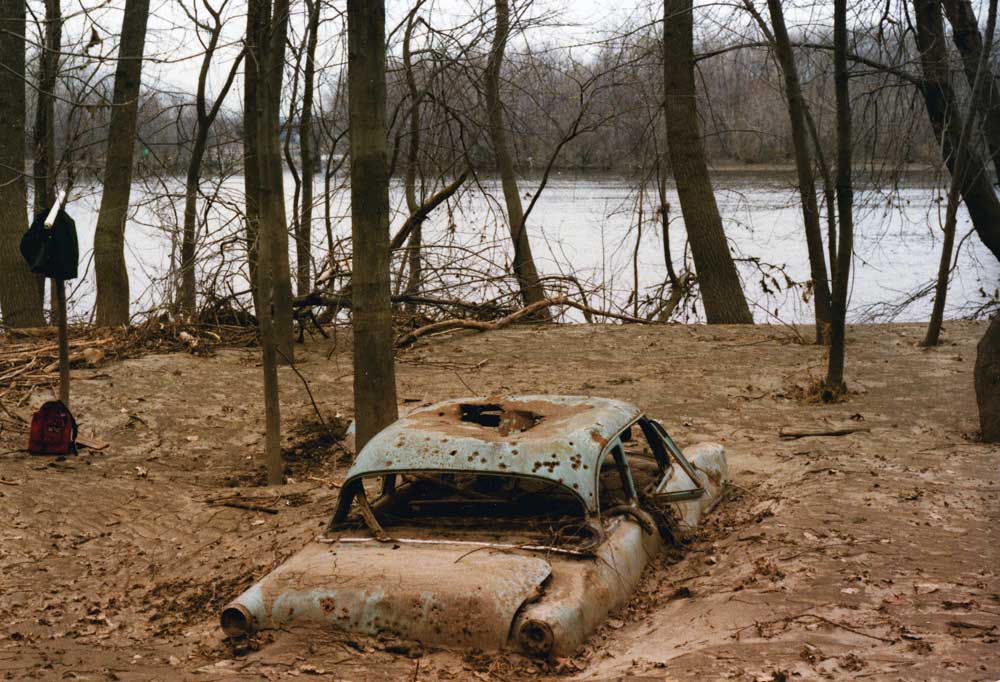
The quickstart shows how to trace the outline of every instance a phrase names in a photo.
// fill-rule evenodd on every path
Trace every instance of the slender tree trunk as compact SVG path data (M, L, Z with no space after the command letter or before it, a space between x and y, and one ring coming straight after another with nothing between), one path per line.
M260 183L259 162L260 151L257 133L258 88L259 74L262 70L259 60L261 56L261 44L264 39L267 15L263 14L263 8L258 0L249 0L247 6L247 23L246 34L247 56L244 75L243 149L246 227L246 239L249 277L256 315L260 316L262 307L259 293L260 289L257 277L259 258Z
M277 370L278 358L282 351L275 316L275 300L276 281L279 277L280 239L278 232L285 230L283 216L276 220L275 191L281 192L280 178L276 189L271 182L272 165L276 159L280 165L277 117L280 103L272 86L272 68L274 55L272 37L280 30L283 50L284 32L281 16L283 0L276 0L273 14L270 0L250 0L248 15L248 69L256 72L252 80L254 109L246 113L254 118L252 141L245 143L245 157L251 157L258 182L248 194L248 213L252 196L256 204L257 217L255 238L257 263L254 273L257 290L257 315L261 342L266 434L264 458L269 486L283 483L283 464L280 447L281 427L279 389ZM283 209L283 194L279 194L281 204ZM284 67L281 59L278 69Z
M940 0L913 0L917 44L923 75L922 91L928 116L949 171L954 175L963 122L951 84ZM981 158L972 150L963 150L962 155L967 164L959 185L962 197L979 238L995 256L1000 260L1000 204Z
M411 40L417 12L420 7L419 3L409 14L403 40L402 53L405 79L410 100L409 133L404 174L404 192L409 216L415 215L420 208L416 192L416 182L419 169L419 154L421 125L420 112L423 93L418 90L411 57ZM422 265L422 225L417 223L410 233L407 245L408 277L404 293L413 294L419 293ZM410 303L411 310L416 307Z
M546 296L532 255L512 156L508 147L500 91L500 74L509 33L509 5L507 0L495 0L496 24L484 79L484 84L488 130L500 175L507 211L507 217L514 250L513 269L518 282L523 303L527 306L544 300ZM549 311L545 309L537 316L544 319L550 319Z
M664 43L664 67L665 109L669 154L701 291L708 323L754 323L742 289L738 274L730 252L712 186L698 124L694 72L692 0L665 0Z
M670 206L666 195L667 174L663 164L662 155L657 151L656 171L658 196L660 204L658 209L658 213L661 222L662 242L664 261L671 287L676 288L680 284L673 264L669 238L669 222Z
M39 61L40 69L34 131L34 160L33 171L35 195L34 200L34 212L38 213L50 210L55 200L55 137L54 96L59 65L59 52L61 48L61 9L59 0L45 0L45 41Z
M34 277L19 253L19 242L27 223L27 206L25 176L25 134L26 112L25 81L25 53L26 5L24 0L0 0L0 80L0 138L2 142L0 146L0 314L4 325L14 327L40 326L44 324L41 296Z
M280 96L284 67L284 52L287 33L288 13L288 0L275 0L273 10L267 0L253 0L261 3L258 9L265 18L265 33L258 44L257 55L256 136L259 185L259 226L258 249L266 233L274 242L267 261L261 256L257 267L268 261L271 268L271 285L269 289L261 287L258 293L260 307L270 302L274 338L277 354L284 362L291 363L294 359L291 306L291 282L288 237L283 188L281 150Z
M800 85L797 66L785 23L780 0L767 0L773 27L773 35L777 58L784 76L785 91L791 127L793 147L801 201L809 262L814 294L814 309L816 321L816 343L823 344L828 338L830 319L830 294L819 209L816 196L816 187L808 138L808 129L805 112L806 106Z
M124 254L125 244L125 228L128 212L131 185L143 56L150 0L126 0L124 10L119 51L115 77L102 196L95 230L94 255L97 286L96 305L98 326L128 324L130 299L128 277Z
M942 4L949 22L952 27L952 38L961 55L965 76L970 88L975 88L975 83L983 53L983 39L980 33L977 19L970 0L943 0ZM998 178L1000 178L1000 90L992 74L992 63L989 57L990 50L986 49L986 68L990 71L986 86L980 89L974 100L976 112L982 117L984 133L990 156ZM987 41L990 42L991 36L987 35Z
M389 215L389 178L387 169L385 15L384 1L348 0L348 90L351 166L351 205L353 252L352 279L352 318L354 341L354 394L357 431L356 442L358 451L380 430L397 419L390 284Z
M834 0L834 82L836 103L837 157L836 190L839 225L839 247L831 301L830 347L825 385L828 392L838 394L845 391L844 372L846 336L846 313L853 244L852 128L847 60L848 44L848 32L846 20L846 0Z
M313 120L315 69L315 55L317 47L321 4L319 0L306 0L308 15L308 36L305 60L302 107L299 130L300 150L302 177L301 207L296 238L297 270L297 291L300 296L310 293L312 287L311 274L312 244L312 213L314 197L313 189L316 163L313 152Z
M977 115L973 104L962 126L951 180L948 193L944 235L931 317L923 344L925 346L936 346L939 342L944 315L957 223L957 211L960 199L959 192L968 163L967 155L973 151L968 146ZM979 50L981 59L977 65L971 82L973 103L982 100L987 84L986 74L990 71L988 59L992 46L993 32L995 28L997 0L991 0L988 18L986 46Z
M234 62L214 104L209 108L206 101L206 91L207 79L222 30L222 21L219 13L211 9L214 21L200 68L195 103L196 116L194 141L188 166L185 185L185 202L181 250L181 284L177 306L183 311L192 315L196 309L196 281L195 262L197 246L197 197L200 184L200 173L210 131L223 102L233 83L243 56L242 52Z

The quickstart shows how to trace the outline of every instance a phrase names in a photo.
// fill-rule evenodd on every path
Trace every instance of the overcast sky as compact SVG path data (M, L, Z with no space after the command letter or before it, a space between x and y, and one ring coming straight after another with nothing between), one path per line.
M587 45L626 26L636 26L659 18L662 14L662 0L533 0L528 13L530 19L543 25L531 31L532 45L577 46L578 53L587 51ZM182 1L189 7L200 7L202 0L152 0L143 79L147 87L188 92L194 91L201 60L201 47L190 21L181 7ZM98 50L112 59L116 54L124 0L62 0L63 14L68 17L64 31L64 46L80 45L81 35L89 39L92 27L104 41ZM216 8L224 4L225 32L223 43L229 45L218 52L210 83L210 92L220 85L240 48L245 26L246 0L209 0ZM736 39L745 31L748 21L743 12L733 19L733 1L696 0L700 30L717 39ZM472 16L481 4L493 5L489 0L428 0L421 12L425 16L432 15L435 27L448 27ZM830 3L823 0L785 0L786 14L792 31L796 25L829 24ZM342 9L345 3L338 1L324 13L325 24L321 31L320 66L338 63L343 57L335 39L342 29L341 20L335 16L334 8ZM401 21L412 4L411 0L387 0L387 29L391 29ZM292 0L293 14L291 25L293 37L301 35L304 7L302 0ZM853 1L852 7L860 12L873 12L884 7L882 0ZM37 17L45 16L41 0L30 0L29 8ZM240 78L232 94L234 107L239 107ZM973 5L982 12L984 0L973 0ZM36 31L29 20L29 40ZM514 0L514 7L524 4Z

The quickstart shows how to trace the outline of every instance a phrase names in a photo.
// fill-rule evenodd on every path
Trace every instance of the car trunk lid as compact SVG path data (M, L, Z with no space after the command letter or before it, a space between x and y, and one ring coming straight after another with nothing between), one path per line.
M232 635L245 630L274 628L294 622L330 625L340 629L372 635L386 634L449 647L499 649L506 645L514 617L525 602L535 599L552 570L543 558L483 547L471 549L463 545L416 545L404 543L331 543L313 542L228 605L222 615L223 628Z

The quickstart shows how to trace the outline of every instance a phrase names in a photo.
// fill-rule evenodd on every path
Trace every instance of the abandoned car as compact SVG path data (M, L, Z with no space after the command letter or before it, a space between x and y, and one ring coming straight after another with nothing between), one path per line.
M697 444L684 455L662 427L630 403L598 398L555 395L453 400L416 410L383 430L364 446L348 473L332 519L325 533L230 603L221 614L221 625L228 636L298 623L327 625L353 632L398 637L444 648L510 649L535 656L569 656L610 613L627 602L643 570L671 536L693 527L719 501L727 480L726 456L720 444Z

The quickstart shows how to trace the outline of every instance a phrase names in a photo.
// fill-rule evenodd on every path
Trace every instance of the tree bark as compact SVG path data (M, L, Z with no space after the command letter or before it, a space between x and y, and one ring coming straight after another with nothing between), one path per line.
M386 80L385 3L368 0L348 0L348 91L351 165L351 203L353 254L352 277L352 318L354 345L354 393L358 451L379 431L398 418L394 369L392 319L390 298L389 187L386 130Z
M975 88L976 76L983 53L983 38L980 33L977 19L970 0L943 0L943 6L948 20L952 27L952 38L961 55L965 76L970 88ZM974 99L975 109L982 119L985 137L997 178L1000 178L1000 91L993 76L987 49L987 67L990 71L987 84Z
M963 177L967 170L970 137L977 118L973 104L962 126L951 180L947 197L946 217L944 227L944 237L940 259L932 312L923 346L934 346L938 344L943 323L945 305L951 269L951 263L957 225L957 211L959 203L959 190ZM990 0L987 28L987 38L985 48L979 51L981 59L975 68L975 73L971 82L973 103L982 99L987 85L986 75L990 71L988 56L992 47L992 38L996 23L997 0Z
M315 173L315 159L313 151L313 120L315 69L315 56L317 47L321 4L319 0L306 0L308 16L308 35L305 60L302 107L299 129L300 153L302 169L302 182L301 205L296 242L297 283L296 290L300 296L309 293L312 287L311 275L313 186Z
M45 38L39 62L40 66L34 129L34 156L33 173L35 194L34 199L34 213L48 211L55 201L55 139L54 94L59 65L59 52L61 48L61 10L59 0L45 0Z
M27 210L25 175L25 135L26 113L25 78L25 53L26 5L24 0L0 0L0 63L4 64L0 71L0 137L4 141L0 145L0 310L3 325L14 327L43 326L42 300L35 278L19 253L19 242L26 226Z
M514 251L513 268L520 290L523 303L527 305L544 301L546 297L531 250L512 156L508 147L500 91L500 74L510 28L508 0L495 0L496 23L484 79L484 85L488 130L501 179L502 188L507 209L507 217ZM551 319L547 309L542 308L537 312L540 318Z
M981 437L984 442L1000 443L1000 315L997 315L992 321L977 347L977 356L974 373L977 402L979 410Z
M255 99L256 107L256 123L257 169L259 182L258 201L258 250L265 238L274 240L267 259L258 254L258 271L266 262L270 268L270 288L258 287L259 307L270 304L274 339L278 356L287 364L294 361L291 302L292 296L288 236L284 198L281 150L280 94L284 68L284 56L288 19L288 0L275 0L273 8L268 0L252 0L259 3L257 10L260 14L264 32L256 46L257 90Z
M753 320L728 245L712 187L699 129L695 97L692 0L664 0L664 74L666 123L669 153L707 318L708 323L739 323L752 324Z
M846 312L853 245L852 126L847 60L848 52L848 32L846 20L846 0L834 0L834 83L836 104L837 156L836 188L837 210L839 225L839 244L831 300L830 345L827 374L825 382L826 390L835 394L845 392L844 371L846 335Z
M246 232L246 241L250 286L254 303L255 314L260 317L262 307L259 294L260 290L257 275L259 259L260 184L259 161L260 152L257 131L259 60L261 43L265 36L266 16L260 2L249 0L247 4L247 18L245 42L247 55L244 74L243 146Z
M143 55L150 0L126 0L125 5L114 85L102 195L94 239L94 256L97 285L96 304L96 319L98 326L128 324L130 299L128 277L124 254L125 244L125 225L128 213L131 184Z
M420 112L423 93L418 90L411 57L411 40L417 12L422 3L418 2L417 6L410 12L404 33L402 52L405 79L410 100L409 134L404 173L404 193L409 215L414 216L420 208L416 192L416 182L419 169L419 154L421 125ZM404 293L414 295L418 293L422 276L422 225L418 223L411 229L407 245L408 276Z
M963 124L954 91L951 85L940 0L913 0L917 46L919 50L923 79L921 89L929 119L950 172L954 175ZM972 149L961 152L966 164L959 187L974 227L981 240L996 257L1000 260L1000 204L981 158Z
M816 196L816 186L809 146L806 116L806 103L803 97L794 55L785 23L780 0L767 0L773 27L773 35L776 55L784 77L786 99L790 119L793 147L800 194L811 277L813 281L814 307L816 322L816 344L825 343L829 336L830 314L830 291L822 237L819 209Z

